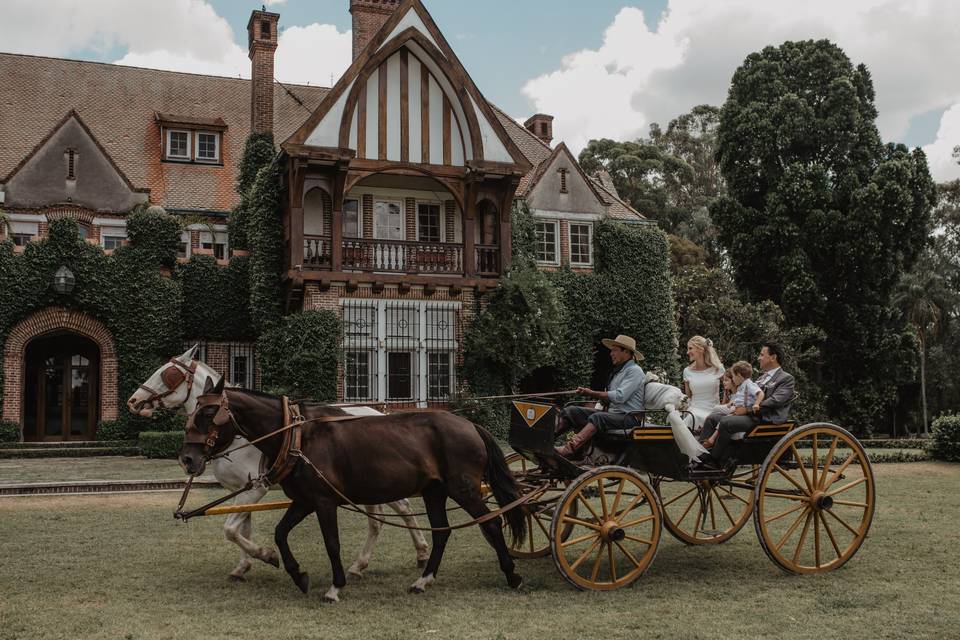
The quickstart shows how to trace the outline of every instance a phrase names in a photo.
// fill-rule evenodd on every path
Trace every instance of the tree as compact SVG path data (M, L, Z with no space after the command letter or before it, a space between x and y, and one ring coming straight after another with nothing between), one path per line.
M905 347L901 321L890 301L901 275L913 267L926 241L935 191L922 151L909 151L902 145L883 145L875 124L877 114L871 77L864 65L854 66L838 46L822 41L789 42L749 55L735 73L718 127L718 161L729 192L709 207L722 244L727 251L737 283L754 300L770 299L783 309L788 327L813 326L825 332L823 384L830 414L868 432L890 400L887 390Z
M943 326L942 321L951 308L955 307L954 296L950 290L941 270L936 269L936 258L928 253L917 264L914 270L904 276L894 297L894 304L902 311L907 322L916 334L919 354L923 432L928 435L927 386L926 366L929 338L933 335L939 335Z

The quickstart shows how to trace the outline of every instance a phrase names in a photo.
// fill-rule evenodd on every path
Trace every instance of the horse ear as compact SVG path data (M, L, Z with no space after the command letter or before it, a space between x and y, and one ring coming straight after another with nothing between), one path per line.
M213 389L213 393L219 394L223 393L225 380L222 376L216 384Z
M199 351L199 343L197 343L189 349L186 355L188 362L196 359Z

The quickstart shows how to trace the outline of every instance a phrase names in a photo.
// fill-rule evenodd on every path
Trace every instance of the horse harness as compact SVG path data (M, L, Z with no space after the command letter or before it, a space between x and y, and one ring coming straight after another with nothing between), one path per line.
M185 382L188 384L187 395L184 402L188 400L192 391L194 379L199 361L193 360L187 366L175 357L167 362L174 367L168 367L160 374L161 380L168 390L162 393L158 392L144 384L139 385L139 389L143 389L151 394L142 404L151 403L165 398L173 393Z

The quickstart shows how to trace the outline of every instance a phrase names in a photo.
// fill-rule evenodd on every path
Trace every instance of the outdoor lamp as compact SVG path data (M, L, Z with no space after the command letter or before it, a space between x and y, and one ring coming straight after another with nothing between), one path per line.
M54 275L54 288L57 293L64 295L70 294L73 290L75 283L75 275L65 266L61 266Z

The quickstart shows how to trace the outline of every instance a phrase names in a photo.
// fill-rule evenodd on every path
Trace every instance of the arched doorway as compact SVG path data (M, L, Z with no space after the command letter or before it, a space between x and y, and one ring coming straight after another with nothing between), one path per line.
M93 440L99 417L99 396L100 348L94 341L73 333L63 332L36 338L28 343L25 354L24 420L24 439L30 441Z

